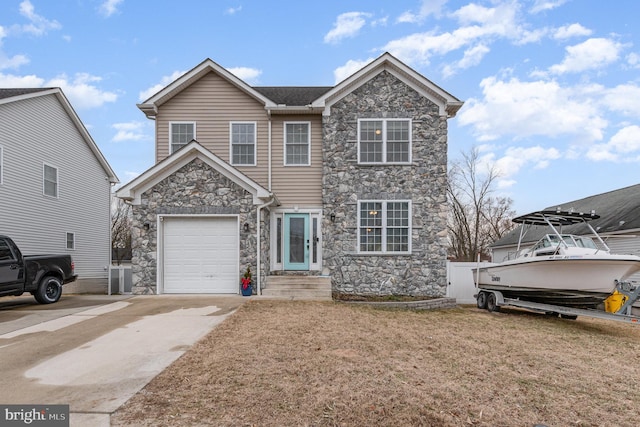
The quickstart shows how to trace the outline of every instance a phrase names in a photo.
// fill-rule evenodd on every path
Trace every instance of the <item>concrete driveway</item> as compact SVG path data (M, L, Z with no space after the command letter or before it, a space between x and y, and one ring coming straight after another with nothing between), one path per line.
M32 297L0 298L0 362L2 366L2 386L0 390L0 404L70 404L70 426L108 426L110 415L198 340L203 337L247 299L240 296L170 296L166 295L138 296L64 295L59 302L51 305L38 305Z

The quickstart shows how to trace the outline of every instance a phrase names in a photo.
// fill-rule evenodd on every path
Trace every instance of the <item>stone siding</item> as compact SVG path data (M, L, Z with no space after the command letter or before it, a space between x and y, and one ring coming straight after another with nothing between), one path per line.
M447 168L447 117L440 116L438 106L385 70L378 75L331 106L330 116L323 118L323 207L324 211L323 232L323 252L324 266L332 277L333 290L341 293L367 295L406 295L440 297L446 295L446 217L447 213L446 192ZM359 200L411 200L412 214L411 255L371 255L358 253L358 235L357 212ZM412 122L412 165L358 165L357 123L359 118L410 118ZM335 223L330 220L331 214L335 215Z
M251 194L213 169L200 159L195 159L144 193L141 198L141 204L132 206L133 219L132 230L132 294L155 294L157 279L157 215L179 214L184 215L238 215L240 226L240 265L239 278L249 264L253 273L256 274L256 211ZM263 265L269 265L266 237L269 233L268 220L262 226L262 257ZM247 233L242 225L246 223L251 224ZM145 224L149 226L147 231Z

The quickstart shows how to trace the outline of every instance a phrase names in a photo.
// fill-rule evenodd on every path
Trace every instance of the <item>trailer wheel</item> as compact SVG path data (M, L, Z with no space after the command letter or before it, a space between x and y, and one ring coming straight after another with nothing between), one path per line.
M487 305L487 293L482 291L480 291L477 296L477 308L482 309L486 309Z
M494 293L488 293L487 298L486 307L488 311L492 312L496 312L500 311L500 307L497 305L497 301L496 296Z
M34 294L36 301L41 304L48 304L57 302L60 298L62 293L62 281L55 277L51 276L47 276L43 278Z

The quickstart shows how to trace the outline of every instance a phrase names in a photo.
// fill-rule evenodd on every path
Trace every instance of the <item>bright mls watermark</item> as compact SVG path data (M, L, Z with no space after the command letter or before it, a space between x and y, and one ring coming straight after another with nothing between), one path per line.
M43 427L69 427L69 405L0 405L0 427L30 426Z

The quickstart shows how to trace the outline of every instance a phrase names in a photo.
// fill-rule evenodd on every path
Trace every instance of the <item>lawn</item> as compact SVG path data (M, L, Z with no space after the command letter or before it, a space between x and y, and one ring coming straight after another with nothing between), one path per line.
M515 310L491 313L471 307L429 311L390 310L340 303L250 300L116 412L110 420L114 426L425 426L602 426L636 426L640 424L640 326L583 318L573 321Z

